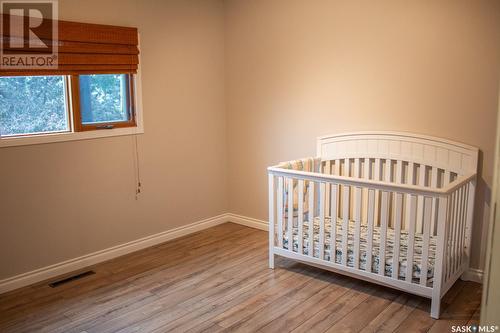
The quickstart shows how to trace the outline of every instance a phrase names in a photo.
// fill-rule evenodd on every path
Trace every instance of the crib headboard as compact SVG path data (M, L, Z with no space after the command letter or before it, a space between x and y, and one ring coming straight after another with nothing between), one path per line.
M450 170L460 175L477 174L478 154L478 149L469 145L440 138L403 132L357 132L339 134L320 137L317 141L317 155L324 160L331 160L349 158L374 158L399 160L432 166L442 169Z

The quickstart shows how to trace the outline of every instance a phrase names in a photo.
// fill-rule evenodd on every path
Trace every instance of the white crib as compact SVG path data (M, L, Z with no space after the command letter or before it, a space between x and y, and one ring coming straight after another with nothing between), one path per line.
M477 148L443 139L406 133L378 132L362 132L320 137L317 144L318 158L293 161L269 168L269 266L274 269L274 255L279 255L312 265L401 290L432 299L431 316L439 319L441 298L469 266L469 260L478 154Z

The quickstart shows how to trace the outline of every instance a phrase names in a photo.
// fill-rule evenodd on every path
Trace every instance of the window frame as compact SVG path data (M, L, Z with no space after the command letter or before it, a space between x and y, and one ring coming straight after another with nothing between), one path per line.
M134 89L134 74L118 73L110 73L111 75L116 74L122 74L126 75L127 81L126 109L128 114L128 121L99 122L90 124L84 124L81 115L80 92L80 75L69 75L71 98L71 107L73 118L74 131L79 132L85 131L106 130L117 128L135 127L137 126L135 110ZM99 75L107 75L105 74L96 74Z
M106 127L91 129L93 124L89 124L87 128L80 128L78 118L76 120L74 106L75 104L72 81L72 75L62 75L65 81L66 91L66 101L68 125L69 130L58 132L47 132L6 136L0 136L0 148L51 143L92 139L143 134L144 130L142 111L142 89L141 74L140 70L135 74L128 73L129 81L129 94L128 99L131 106L130 120L126 122L97 123L96 125L112 124L112 128L106 128ZM108 74L126 74L124 73L110 73ZM90 74L101 74L99 73L87 73Z

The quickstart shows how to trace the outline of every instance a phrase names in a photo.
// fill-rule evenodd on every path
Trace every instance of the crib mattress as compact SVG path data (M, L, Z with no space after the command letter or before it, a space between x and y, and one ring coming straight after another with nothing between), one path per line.
M341 245L343 231L342 220L338 219L336 225L336 244L334 253L332 253L331 244L331 235L332 225L330 217L325 217L325 233L324 260L333 261L340 264L342 262L343 252ZM414 242L413 271L412 277L415 282L419 281L421 275L422 265L423 234L416 233ZM399 271L399 279L406 279L406 268L408 264L407 256L408 252L408 232L402 230L400 238ZM385 258L385 276L392 276L392 267L395 235L393 229L387 227ZM373 232L372 255L372 272L379 273L380 261L380 227L374 227ZM359 269L366 270L367 259L368 237L368 228L365 224L360 226L360 254ZM433 278L436 249L436 236L431 236L429 244L429 254L427 270L427 275L428 283L431 283ZM354 266L354 243L355 225L354 221L350 221L348 231L347 264L350 268ZM319 258L319 218L314 219L313 246L313 256ZM303 225L303 253L309 256L309 222L305 221ZM293 251L298 252L298 228L295 223L292 233L293 243ZM283 238L283 245L285 249L289 249L288 234L285 228Z

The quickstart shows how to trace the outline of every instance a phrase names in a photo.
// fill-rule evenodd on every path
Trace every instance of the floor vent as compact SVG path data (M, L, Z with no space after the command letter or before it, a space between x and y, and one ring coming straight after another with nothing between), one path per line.
M66 278L49 284L50 287L55 288L60 286L85 277L96 274L94 271L87 271L80 273Z

